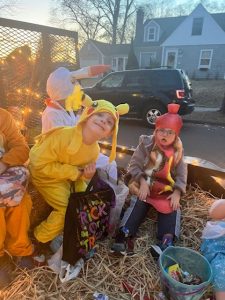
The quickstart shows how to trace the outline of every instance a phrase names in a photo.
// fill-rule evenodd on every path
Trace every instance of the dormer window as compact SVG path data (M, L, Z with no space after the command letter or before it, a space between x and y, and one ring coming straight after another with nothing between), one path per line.
M199 18L195 18L193 19L192 28L192 35L200 35L202 34L203 24L203 18L201 17L197 17Z
M145 26L144 31L144 42L155 42L159 41L160 28L159 24L154 21L151 21Z
M148 30L148 36L147 37L148 41L155 41L156 39L156 28L154 27L149 27Z

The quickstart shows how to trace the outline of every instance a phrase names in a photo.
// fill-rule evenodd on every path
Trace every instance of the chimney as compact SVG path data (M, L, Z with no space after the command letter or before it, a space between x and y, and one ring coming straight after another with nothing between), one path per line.
M144 12L142 7L139 7L137 11L136 18L136 24L135 41L134 39L135 44L138 43L142 43L143 41L143 37L144 33L143 30Z

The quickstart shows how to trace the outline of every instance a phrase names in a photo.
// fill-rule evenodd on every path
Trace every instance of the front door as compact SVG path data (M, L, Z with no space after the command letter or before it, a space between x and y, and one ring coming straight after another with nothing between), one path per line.
M177 64L177 59L178 51L176 50L166 50L166 55L165 66L172 68L176 68Z

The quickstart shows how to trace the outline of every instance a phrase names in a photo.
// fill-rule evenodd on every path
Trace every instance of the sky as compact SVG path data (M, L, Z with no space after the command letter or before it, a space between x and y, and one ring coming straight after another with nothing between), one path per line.
M17 3L15 12L10 15L2 15L2 17L32 23L43 25L51 25L49 20L50 16L49 16L51 5L51 0L19 0Z
M17 2L15 12L11 15L5 15L1 14L1 16L6 18L18 20L31 23L43 25L54 26L50 21L50 10L52 6L52 4L51 6L53 0L13 0ZM182 4L182 2L186 2L186 0L177 0L176 3L178 4ZM7 3L7 0L0 0L0 3L3 2ZM225 0L214 0L220 2ZM145 0L148 1L150 0Z

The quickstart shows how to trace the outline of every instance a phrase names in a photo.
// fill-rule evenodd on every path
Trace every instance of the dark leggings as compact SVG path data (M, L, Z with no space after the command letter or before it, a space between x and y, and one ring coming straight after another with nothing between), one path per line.
M130 206L125 213L121 223L123 228L124 227L128 229L131 236L135 236L137 232L139 227L144 220L147 214L150 207L150 204L147 203L138 199L132 201ZM174 236L178 236L177 230L178 231L179 231L180 221L180 211L175 211L171 212L173 213L165 214L158 212L158 229L157 238L162 241L162 237L166 234L171 234Z

